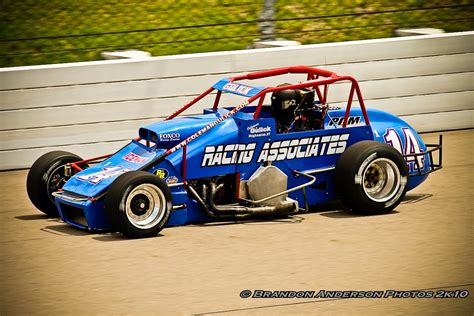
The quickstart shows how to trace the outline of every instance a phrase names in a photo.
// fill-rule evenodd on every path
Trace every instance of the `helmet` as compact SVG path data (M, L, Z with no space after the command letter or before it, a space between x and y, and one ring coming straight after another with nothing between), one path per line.
M288 126L293 120L295 116L295 110L301 110L307 108L311 108L313 105L315 93L314 90L305 89L301 90L297 89L289 89L285 90L272 92L271 101L272 112L275 119L283 124ZM278 86L278 87L290 85L291 84L286 83Z
M285 90L277 91L273 92L271 98L271 104L272 110L274 117L278 120L293 114L294 111L301 101L301 96L297 89L289 89ZM288 84L278 85L281 86L290 85Z

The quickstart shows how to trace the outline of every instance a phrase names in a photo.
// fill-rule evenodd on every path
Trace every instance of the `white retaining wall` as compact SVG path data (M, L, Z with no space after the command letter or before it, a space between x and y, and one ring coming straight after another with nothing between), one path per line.
M352 75L359 80L367 105L399 115L421 132L473 127L474 77L474 31L446 34L312 45L293 47L169 56L138 60L121 60L6 68L0 69L0 170L27 168L37 157L46 152L59 149L74 152L85 158L112 152L137 135L137 127L163 118L223 77L246 72L293 65L307 65L334 71L341 75ZM330 99L334 102L343 101L347 96L342 86L330 90ZM291 81L282 77L265 80L272 84ZM199 113L207 104L188 110L185 114Z

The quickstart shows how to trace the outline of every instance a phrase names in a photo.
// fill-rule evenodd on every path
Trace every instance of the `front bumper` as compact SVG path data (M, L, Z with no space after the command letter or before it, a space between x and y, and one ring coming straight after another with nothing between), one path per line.
M56 205L62 220L71 225L84 230L95 231L100 231L109 230L112 228L105 217L104 204L104 199L96 200L89 199L87 198L62 191L54 193Z
M83 230L94 231L110 231L112 228L107 219L105 213L105 196L102 196L98 199L94 199L64 191L54 192L56 206L61 218L65 222L73 226ZM188 199L186 191L182 189L177 189L171 192L173 203L173 208L170 217L166 226L178 226L187 224L193 222L204 222L210 220L200 209L197 205Z

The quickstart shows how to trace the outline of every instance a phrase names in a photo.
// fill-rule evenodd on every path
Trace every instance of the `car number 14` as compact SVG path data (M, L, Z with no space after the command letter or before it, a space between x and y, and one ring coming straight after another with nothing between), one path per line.
M386 143L390 145L399 151L403 155L419 154L422 153L419 143L411 129L407 128L402 128L403 138L402 140L394 128L388 128L383 136ZM422 169L424 169L424 155L418 156L411 156L405 157L410 171L418 170L418 165ZM414 162L416 158L418 160L418 164Z

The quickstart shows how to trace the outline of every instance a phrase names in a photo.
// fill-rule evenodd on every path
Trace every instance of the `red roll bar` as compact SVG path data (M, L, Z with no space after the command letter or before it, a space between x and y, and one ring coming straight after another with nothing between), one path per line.
M370 125L364 101L357 81L353 77L347 76L340 76L333 72L316 68L312 68L305 66L292 66L254 72L229 78L230 83L241 80L252 80L281 75L288 74L307 74L307 80L300 83L277 87L269 87L262 90L225 114L215 120L175 146L171 148L154 160L159 160L174 152L179 149L184 147L190 142L201 135L236 113L254 101L260 98L253 116L254 119L258 119L262 108L264 99L267 93L289 89L299 89L311 87L315 89L319 99L322 103L326 103L327 99L327 86L333 83L343 81L351 81L351 86L342 127L346 128L355 91L357 96L366 125ZM211 87L204 92L166 118L165 120L170 120L182 113L203 98L216 89ZM98 157L69 164L75 169L79 171L81 169L79 165L81 163L107 158L111 155ZM212 108L216 110L219 103L222 91L218 91ZM156 161L152 161L141 167L146 169ZM324 86L324 90L322 94L318 86Z
M341 81L351 81L352 84L346 109L345 117L342 126L346 127L353 98L354 92L356 92L366 125L370 125L369 119L365 107L363 99L358 83L353 77L347 76L339 76L333 72L316 68L312 68L305 66L291 66L255 72L229 78L229 82L233 82L243 80L252 80L281 75L286 74L307 74L308 81L280 87L269 87L261 91L254 96L248 99L249 104L260 97L261 98L254 114L254 119L258 119L263 104L263 100L267 93L289 89L299 89L311 87L315 88L318 97L322 103L326 103L327 99L327 85ZM212 92L215 88L211 87L181 108L166 118L165 120L172 119L186 110L200 100ZM216 110L218 106L222 92L218 91L212 108ZM322 93L318 86L324 86L324 92Z
M341 81L349 81L352 83L342 127L346 127L353 99L354 92L356 92L366 125L370 125L370 123L360 89L355 78L348 76L339 76L333 72L316 68L312 68L305 66L293 66L255 72L229 78L230 82L242 80L252 80L281 75L286 74L307 74L308 80L300 83L277 87L268 87L254 95L244 102L195 133L175 146L167 150L164 156L168 155L185 146L190 142L218 124L236 113L260 97L259 102L253 116L254 119L258 119L263 105L263 99L267 93L289 89L299 89L311 87L315 88L319 98L324 103L326 102L327 92L327 85ZM211 87L182 108L165 119L167 120L173 118L213 91L215 89ZM216 98L213 108L216 109L221 95L220 91L216 94ZM324 96L318 87L322 85L325 86Z
M305 66L292 66L286 67L278 68L270 70L259 71L251 73L230 78L231 81L242 80L251 80L280 75L287 74L306 74L315 76L320 77L318 76L327 77L337 77L337 74L333 72L316 68L312 68Z

